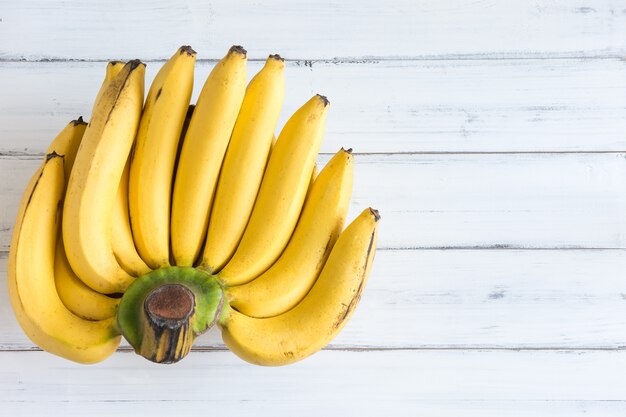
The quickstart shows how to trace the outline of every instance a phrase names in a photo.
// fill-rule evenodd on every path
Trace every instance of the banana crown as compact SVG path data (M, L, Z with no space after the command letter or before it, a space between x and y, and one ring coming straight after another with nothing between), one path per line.
M78 363L101 362L115 351L123 336L141 356L158 363L178 362L189 353L196 337L217 324L228 347L245 361L261 365L285 365L305 358L328 345L350 318L364 290L374 257L379 216L377 210L365 209L344 231L353 185L354 157L351 149L340 149L318 173L316 161L325 130L329 101L324 95L314 95L293 114L275 138L285 95L285 60L278 54L269 55L260 71L247 81L247 51L239 45L232 46L207 77L196 103L191 103L196 52L187 45L180 47L158 71L144 100L145 65L138 60L108 62L88 123L81 117L70 122L51 142L46 155L24 191L13 231L8 268L9 293L16 318L27 336L42 349Z

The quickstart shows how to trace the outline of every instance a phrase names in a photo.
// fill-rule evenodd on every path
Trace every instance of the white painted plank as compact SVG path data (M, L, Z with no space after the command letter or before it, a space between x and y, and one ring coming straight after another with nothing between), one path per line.
M626 293L623 276L626 269L626 256L623 250L528 251L510 250L430 250L426 251L381 251L377 253L371 277L361 302L353 318L331 345L331 349L432 348L454 349L463 348L543 349L556 348L615 349L626 345ZM26 338L13 317L5 285L0 287L0 345L0 350L33 349L34 345ZM197 340L195 348L224 348L218 331L214 330ZM6 277L6 258L0 264L0 277Z
M266 368L245 364L227 352L193 353L179 364L168 366L152 364L132 354L118 353L104 363L88 367L73 364L39 352L7 352L0 355L0 408L8 415L43 415L84 416L86 411L92 416L127 415L130 409L134 416L229 414L238 415L246 413L280 416L358 415L363 416L395 415L400 416L577 416L590 414L596 416L617 416L626 414L626 393L623 370L626 365L626 352L474 351L383 351L379 352L323 352L298 364L280 368Z
M495 247L554 248L619 248L626 247L626 155L619 153L603 154L518 154L418 155L357 155L355 159L355 186L349 214L350 219L369 206L379 209L383 217L380 229L379 246L384 248ZM10 241L10 234L23 188L39 163L39 159L0 157L0 172L3 178L11 178L0 185L0 250L6 250ZM329 157L325 155L319 159L322 164Z
M331 101L327 132L322 148L322 152L334 152L341 146L352 147L358 152L480 152L571 151L624 151L626 145L626 61L615 59L584 60L556 59L552 60L467 60L387 61L336 64L316 63L306 67L288 62L286 70L287 95L279 126L314 93L325 93ZM89 116L93 100L103 77L105 63L56 62L52 63L0 63L0 92L0 153L41 153L56 134L68 121L80 115ZM197 65L194 101L214 63L203 62ZM149 63L146 80L150 83L162 63ZM250 77L261 67L261 61L248 64Z
M158 0L92 2L75 0L51 3L45 0L4 1L0 10L1 59L59 59L162 58L179 45L189 43L205 58L217 58L230 44L240 43L248 48L252 57L263 57L269 53L279 52L287 57L305 59L373 56L400 57L464 55L487 55L542 56L546 54L573 55L621 55L626 51L626 6L619 0L572 1L564 0L532 2L509 1L469 2L462 0L419 2L410 0L322 2L249 0L235 2L192 0L177 2Z

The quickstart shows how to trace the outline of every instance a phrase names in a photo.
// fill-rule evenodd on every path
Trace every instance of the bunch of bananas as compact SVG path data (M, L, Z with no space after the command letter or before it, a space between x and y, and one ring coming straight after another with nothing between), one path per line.
M195 337L217 323L227 346L244 360L261 365L283 365L303 359L327 345L346 324L359 300L374 258L378 212L368 207L343 231L353 183L353 158L350 150L340 149L318 174L315 163L325 127L328 99L316 94L290 117L276 141L274 133L284 97L284 60L273 54L246 87L246 50L235 45L211 71L195 105L190 107L196 52L184 45L166 62L155 77L144 104L144 65L139 61L109 63L88 124L80 118L69 123L52 142L41 165L30 180L22 198L12 238L8 269L10 296L17 319L28 337L44 350L80 363L100 362L116 350L122 334L139 354L157 363L177 362L188 353Z

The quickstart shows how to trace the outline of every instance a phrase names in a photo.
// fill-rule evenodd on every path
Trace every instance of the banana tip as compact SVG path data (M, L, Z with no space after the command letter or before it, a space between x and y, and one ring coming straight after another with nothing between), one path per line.
M269 59L271 59L279 61L284 62L284 58L283 58L278 54L270 54L268 58Z
M59 157L63 158L65 156L59 154L55 151L53 149L53 151L47 154L46 155L46 162L50 161L51 159Z
M370 207L369 209L371 214L374 216L375 222L377 222L379 221L381 217L378 210L374 209Z
M247 54L246 48L245 50L241 45L240 45L234 45L229 49L229 53L237 53L243 55L245 58Z
M84 121L82 116L79 116L79 117L71 122L74 126L83 125L85 125L88 124Z
M328 106L330 103L326 96L319 94L317 94L317 97L321 99L323 102L324 103L324 107Z
M185 53L188 55L196 55L196 51L189 45L184 45L179 48L179 53L181 54Z
M145 68L145 64L138 59L134 59L130 61L128 61L126 65L129 65L130 67L130 71L132 71L139 67L140 66L144 66Z

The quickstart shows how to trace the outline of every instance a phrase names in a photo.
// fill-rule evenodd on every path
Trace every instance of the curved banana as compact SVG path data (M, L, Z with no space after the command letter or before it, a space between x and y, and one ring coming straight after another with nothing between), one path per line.
M105 293L121 293L134 279L118 264L112 248L111 229L112 211L125 164L134 140L142 108L145 65L136 60L128 62L118 74L110 81L94 106L90 123L86 130L70 176L63 212L63 239L68 259L73 269L82 281L98 292Z
M133 236L129 214L128 190L129 186L130 156L129 156L120 180L116 196L112 213L111 226L111 239L113 252L118 262L123 269L131 275L135 277L141 276L151 271L151 269L140 256L137 250Z
M272 151L250 219L240 243L234 255L222 270L217 275L227 287L246 283L257 277L271 266L282 253L292 234L299 217L310 181L314 164L323 137L329 101L324 97L317 94L291 116L285 125Z
M170 209L173 172L180 137L192 92L196 57L196 52L189 46L183 46L165 63L156 76L149 90L142 115L131 160L129 190L128 194L132 231L136 246L142 259L153 269L169 265L170 227Z
M103 82L96 96L94 103L98 101L108 86L108 82L112 80L122 69L124 67L125 63L121 61L108 61L106 68L105 77Z
M327 164L313 183L310 195L305 204L294 233L282 255L267 271L249 283L225 289L230 301L230 305L249 317L271 317L284 313L296 305L304 298L315 282L326 261L328 256L343 228L352 191L353 177L353 158L350 151L341 149Z
M348 227L339 237L319 277L311 290L297 306L283 314L269 318L252 318L227 307L219 322L222 329L222 337L228 348L244 360L255 364L273 366L289 364L301 360L323 348L333 339L348 321L358 303L367 280L375 252L377 223L379 219L378 213L371 209L366 209Z
M285 90L284 75L284 60L278 55L270 55L261 71L250 81L234 127L221 170L210 217L206 242L201 263L203 269L212 272L220 270L234 253L247 225L264 173L273 136L283 103Z
M149 272L150 268L145 263L139 255L135 246L130 224L128 202L128 173L130 165L130 158L126 163L118 188L112 213L111 225L112 247L115 257L122 268L132 276L139 276ZM110 61L107 65L105 78L96 100L102 95L109 83L123 68L126 63L119 61Z
M71 360L82 363L95 363L108 357L118 346L121 337L115 328L115 320L89 321L76 316L67 309L59 298L55 287L54 268L55 249L59 227L59 210L65 189L65 178L63 157L53 153L46 156L46 160L29 184L21 202L13 235L8 268L9 292L14 311L21 326L30 339L45 350Z
M64 248L61 236L58 236L54 264L54 276L56 288L60 299L67 309L77 316L87 320L104 320L115 316L120 299L107 296L91 289L80 280L72 270L66 257Z
M223 159L245 93L246 79L246 50L239 46L233 46L228 53L212 70L205 83L194 110L182 147L177 168L173 190L171 218L171 243L174 260L177 266L191 266L198 256L205 238L212 201Z
M46 153L49 154L54 152L60 155L64 156L65 181L69 179L70 174L76 155L87 125L83 120L81 116L76 120L72 120L55 138L49 146Z
M55 259L55 269L54 273L56 288L60 298L66 307L73 313L80 317L91 320L100 320L115 316L117 305L119 301L96 292L85 285L73 272L66 257L62 240L60 235L57 240ZM48 154L55 153L64 156L65 181L69 179L70 174L78 148L87 124L80 118L71 122L61 131L49 146L47 152Z

